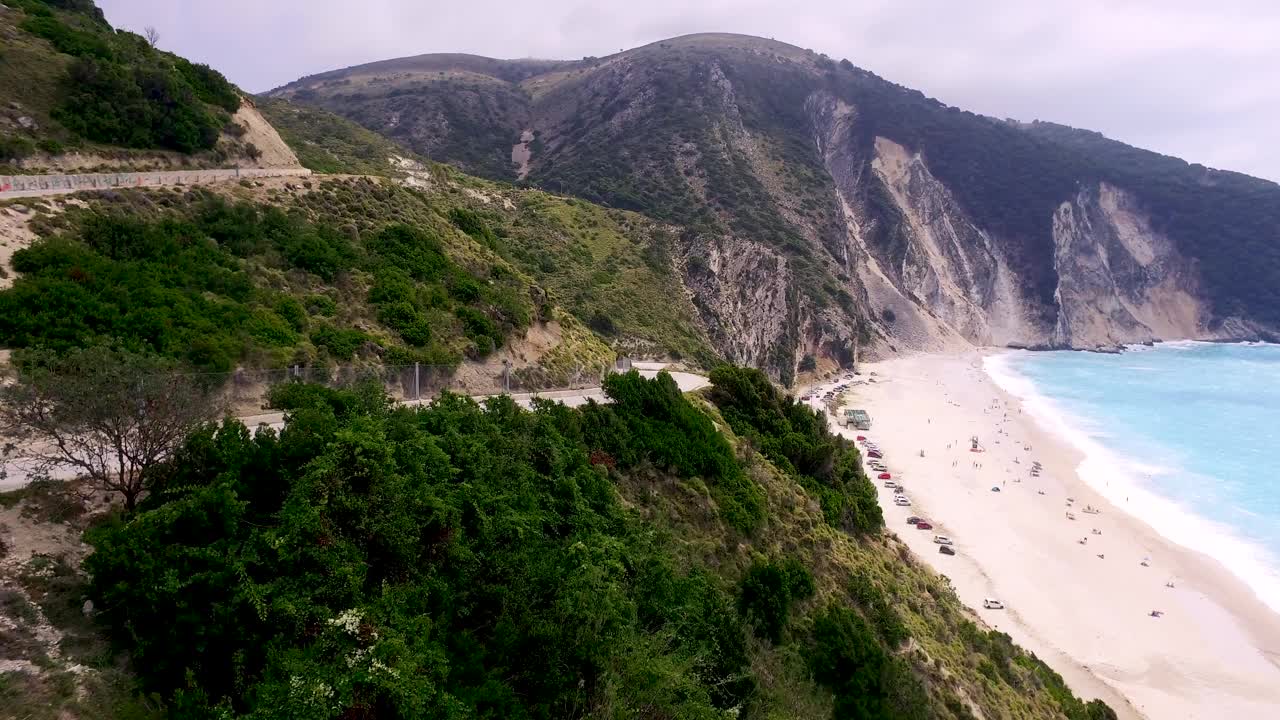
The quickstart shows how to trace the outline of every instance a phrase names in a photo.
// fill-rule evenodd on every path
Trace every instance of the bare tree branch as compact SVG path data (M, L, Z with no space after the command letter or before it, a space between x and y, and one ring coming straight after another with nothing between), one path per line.
M144 29L144 36L148 43L153 47L155 47L160 37L158 30L153 26L146 26Z
M28 351L13 380L0 387L0 428L6 428L38 473L62 467L87 478L95 488L121 494L128 509L133 510L145 489L152 470L167 460L193 430L221 414L210 388L202 387L189 376L178 374L176 366L169 361L109 347L98 347L71 351L61 356L41 351Z

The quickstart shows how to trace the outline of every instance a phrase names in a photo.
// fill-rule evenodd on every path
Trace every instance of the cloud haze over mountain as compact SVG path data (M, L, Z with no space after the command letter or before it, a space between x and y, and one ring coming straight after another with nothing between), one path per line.
M411 0L185 0L100 0L112 23L138 31L150 24L161 32L160 46L215 66L247 90L262 91L308 74L370 61L431 52L465 52L500 58L533 57L565 59L609 53L677 35L708 31L737 32L770 37L841 58L953 105L991 116L1050 120L1102 132L1113 138L1208 165L1280 180L1280 85L1275 72L1280 63L1280 6L1270 0L1081 0L1026 3L1021 0L860 0L813 0L799 3L657 0L640 3L555 0L525 3L479 0L457 3Z

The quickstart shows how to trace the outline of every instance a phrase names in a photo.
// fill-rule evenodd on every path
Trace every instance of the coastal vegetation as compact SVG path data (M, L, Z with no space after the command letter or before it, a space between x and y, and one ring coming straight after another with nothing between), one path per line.
M197 430L152 481L136 514L111 516L89 530L88 592L115 648L129 652L141 688L179 717L497 717L736 717L971 718L977 715L1112 718L1101 704L1083 705L1041 663L962 618L960 606L940 578L898 558L893 541L868 528L864 540L835 529L806 510L806 490L753 449L749 438L715 432L721 405L682 395L668 376L646 381L633 373L612 378L605 389L612 403L573 409L547 402L525 411L505 397L477 403L447 394L425 409L393 408L377 386L340 391L299 384L282 387L273 399L291 418L283 431L250 431L233 420ZM785 402L754 369L721 374L712 394L734 412L776 425Z

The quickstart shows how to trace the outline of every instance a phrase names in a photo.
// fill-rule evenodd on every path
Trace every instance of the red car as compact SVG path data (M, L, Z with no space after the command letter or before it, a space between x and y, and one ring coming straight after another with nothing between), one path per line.
M856 436L856 440L860 442L867 440L866 436L861 435L857 435L859 436Z
M882 454L877 451L868 451L867 456L874 459L882 459Z
M930 530L934 528L929 522L922 521L915 524L915 527L920 530Z
M887 472L883 472L878 475L878 479L883 480L887 480L891 479L891 474Z

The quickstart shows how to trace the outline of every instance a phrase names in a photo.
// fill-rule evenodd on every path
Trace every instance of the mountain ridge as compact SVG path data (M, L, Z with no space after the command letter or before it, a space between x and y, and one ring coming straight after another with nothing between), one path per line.
M441 69L452 55L421 55L411 61L431 64L434 74L400 72L395 60L327 73L325 83L298 81L271 93L336 112L434 159L492 179L519 182L641 213L686 228L679 265L709 327L739 327L739 336L718 343L727 356L789 379L808 355L843 363L858 340L878 354L970 344L1094 349L1162 339L1262 339L1276 336L1280 321L1279 185L1237 173L1212 170L1051 123L1014 123L965 111L830 57L773 40L733 34L703 33L663 40L608 56L520 70L518 82ZM766 313L724 295L743 290L732 275L702 272L709 250L719 245L775 265L781 301Z

